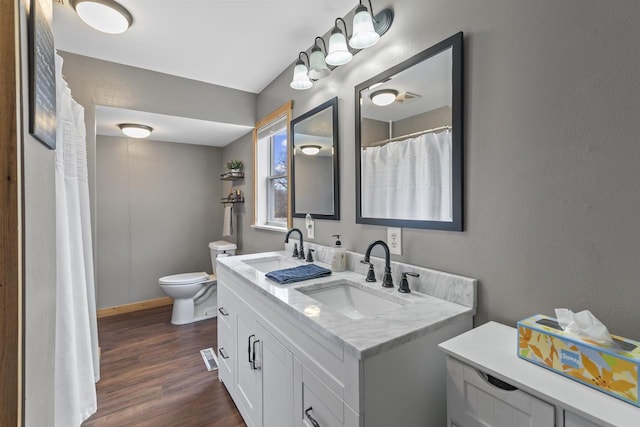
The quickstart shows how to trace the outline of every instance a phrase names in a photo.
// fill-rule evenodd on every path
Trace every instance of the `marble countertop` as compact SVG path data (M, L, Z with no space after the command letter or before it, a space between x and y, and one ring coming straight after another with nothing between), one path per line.
M239 278L254 285L256 290L278 304L297 319L329 339L340 345L357 357L364 359L438 329L462 317L471 318L475 312L475 308L462 305L443 299L414 291L408 294L399 293L396 288L383 288L380 281L372 283L366 282L364 275L348 270L344 272L332 272L331 276L282 285L265 277L265 273L261 272L246 262L269 257L285 257L290 261L301 265L305 263L291 257L283 251L218 258L218 276L221 268ZM335 282L346 279L353 285L380 295L386 294L389 299L402 303L400 307L388 310L376 315L354 320L325 305L296 289L303 287L310 287ZM325 268L331 267L321 262L314 263Z

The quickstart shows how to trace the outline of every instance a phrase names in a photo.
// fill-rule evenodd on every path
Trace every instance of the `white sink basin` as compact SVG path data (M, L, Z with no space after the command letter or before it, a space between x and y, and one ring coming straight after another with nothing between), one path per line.
M383 312L395 309L405 304L405 302L399 298L395 298L382 292L378 293L371 289L359 286L355 283L347 281L333 282L320 285L311 285L297 288L297 290L325 305L354 320L374 316Z
M300 264L291 258L280 256L274 256L270 257L267 257L245 260L243 262L261 272L266 273L276 270L286 269L299 266Z

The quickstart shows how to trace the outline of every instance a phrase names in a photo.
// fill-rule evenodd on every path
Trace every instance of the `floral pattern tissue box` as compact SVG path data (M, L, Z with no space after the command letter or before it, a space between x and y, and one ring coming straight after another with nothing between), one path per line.
M638 399L638 368L640 364L640 342L612 335L615 346L606 346L565 333L554 318L538 314L518 322L518 357L534 363L634 405L640 407Z

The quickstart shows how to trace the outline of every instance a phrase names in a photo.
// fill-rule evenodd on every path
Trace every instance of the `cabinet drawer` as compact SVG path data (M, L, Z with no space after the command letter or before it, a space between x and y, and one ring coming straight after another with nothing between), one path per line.
M449 358L447 362L448 377L447 384L447 397L450 425L457 425L461 427L481 427L492 426L517 427L521 426L550 427L555 426L555 407L522 391L511 387L506 383L502 383L498 380L456 360Z
M343 401L340 397L336 394L309 369L297 360L294 365L294 408L295 418L294 427L316 427L314 421L321 427L341 427L345 426L354 427L358 426L358 416Z
M564 427L601 427L601 425L592 422L588 420L569 411L565 410L564 413Z

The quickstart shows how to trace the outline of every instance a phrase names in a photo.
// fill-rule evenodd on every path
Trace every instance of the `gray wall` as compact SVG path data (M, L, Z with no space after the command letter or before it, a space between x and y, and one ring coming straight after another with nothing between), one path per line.
M297 197L296 204L296 212L301 213L310 212L320 214L328 214L330 215L334 213L333 204L334 199L333 188L333 158L330 156L319 156L321 155L309 156L299 152L295 157L295 193L303 195Z
M111 306L110 301L137 302L153 294L147 282L138 285L145 291L138 290L127 295L116 290L110 278L103 286L102 280L112 277L113 259L100 259L100 253L109 254L109 243L103 245L100 252L100 238L105 236L96 234L96 230L106 228L99 223L103 219L109 223L109 216L103 217L97 202L96 174L100 167L96 152L95 117L95 105L102 105L227 123L254 126L256 119L256 94L169 75L65 52L60 52L64 59L63 73L70 86L74 98L85 107L85 122L87 130L87 149L94 249L99 308ZM219 196L220 184L216 176L215 180L208 182ZM212 214L212 221L223 213L219 202ZM208 173L221 173L222 164L218 161ZM167 274L186 271L190 263ZM175 149L180 152L190 151L179 143L180 147ZM109 265L108 270L102 274L101 267ZM204 232L208 237L214 230ZM132 276L132 280L138 280L139 276Z
M223 148L223 164L233 159L242 160L244 165L244 178L231 181L223 181L221 194L226 195L233 189L239 189L245 197L245 202L235 204L233 208L234 228L234 235L230 238L225 236L224 240L232 241L238 245L237 253L253 253L268 250L276 250L278 246L269 247L269 243L264 246L264 242L269 242L270 237L281 234L268 231L252 229L255 207L254 203L253 138L253 132L250 132Z
M220 203L221 187L219 176L221 172L221 148L146 140L97 136L97 205L99 217L97 225L97 304L100 309L165 296L156 281L162 276L195 271L212 272L208 243L221 238L223 209Z
M22 121L23 142L22 159L24 234L23 262L24 268L23 294L24 298L24 426L42 427L53 426L54 412L54 370L56 291L55 180L55 152L48 149L28 133L29 116L27 23L24 0L20 3L20 37L22 99L23 104Z
M415 132L447 125L451 125L452 121L452 117L451 108L445 106L397 121L393 123L393 137L400 136Z
M386 239L385 227L355 225L354 126L354 86L395 64L461 30L465 32L464 77L465 88L464 233L403 229L403 254L397 260L477 278L479 282L477 325L493 319L509 324L537 312L553 314L553 308L565 306L576 310L589 308L617 333L637 338L640 324L637 308L640 292L637 282L640 272L640 190L639 146L640 88L636 76L640 65L640 3L633 1L396 0L376 4L377 10L391 4L396 12L393 26L375 47L357 54L352 63L338 68L307 92L290 90L291 65L258 96L258 117L262 117L289 99L294 99L294 117L337 95L340 99L339 119L342 221L316 221L316 241L330 245L330 234L341 233L346 247L361 252L375 239ZM260 240L260 247L281 246L281 236L264 238L255 232L244 235L244 241ZM305 222L296 218L293 225L301 227Z

